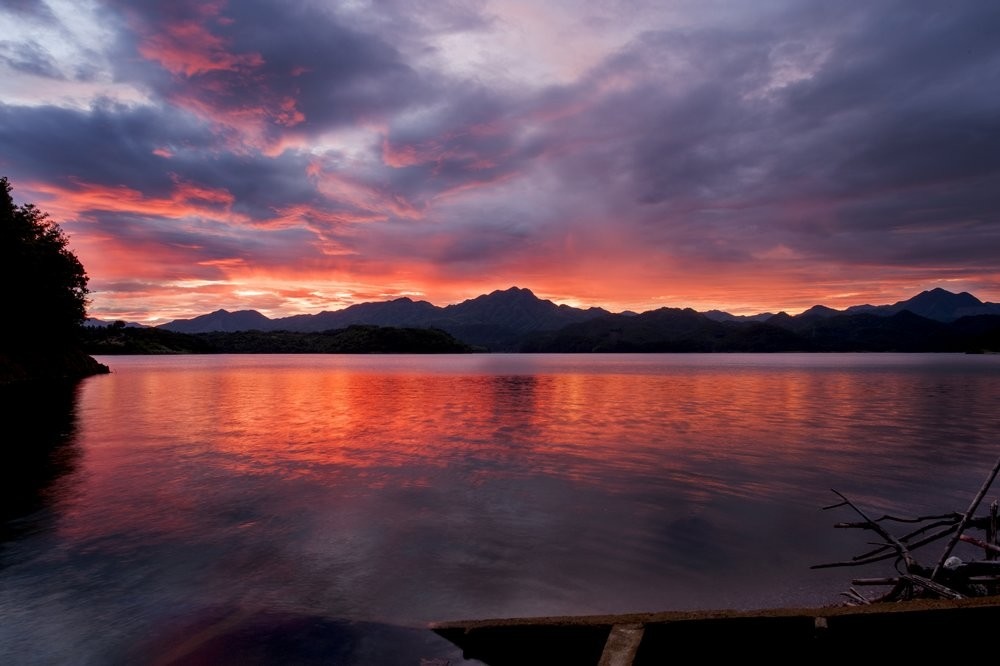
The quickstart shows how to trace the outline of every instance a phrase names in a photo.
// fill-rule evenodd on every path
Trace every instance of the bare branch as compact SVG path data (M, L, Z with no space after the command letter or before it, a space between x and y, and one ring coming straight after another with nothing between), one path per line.
M998 458L988 478L983 484L964 515L956 533L949 541L931 575L931 580L936 579L944 564L961 537L963 531L991 485L1000 470L1000 458Z
M873 602L861 594L855 589L852 587L846 592L841 593L841 595L846 597L853 602L863 605L869 605Z
M990 554L1000 554L1000 546L995 545L974 537L963 534L958 538L962 541L982 548L986 553L988 558Z
M941 521L936 524L955 523L959 522L963 514L956 512L946 514L926 516L921 516L910 518L895 517L887 514L870 522L878 523L886 521L905 523L919 523L929 521ZM842 522L834 525L835 528L864 528L868 526L868 522ZM842 506L845 504L841 503L836 506Z
M843 499L845 503L849 506L866 521L871 524L871 528L891 543L896 550L899 556L904 562L908 571L912 570L916 566L916 562L912 557L906 545L901 542L892 535L880 525L874 522L859 508L855 505L845 496L835 490L831 491Z
M991 505L990 510L990 514L986 529L986 541L994 546L998 545L998 527L1000 527L1000 511L998 511L998 501L994 500ZM986 556L988 560L995 560L997 555L988 550Z
M921 576L910 574L906 574L901 577L912 583L932 592L940 597L954 599L964 599L963 595L956 591L946 586Z
M900 541L906 543L911 550L921 547L946 536L954 531L957 527L957 521L954 523L942 522L933 523L900 537ZM910 539L923 533L928 530L943 525L947 526L947 529L942 530L926 538L910 543ZM872 551L856 556L856 559L860 560L875 556L891 547L884 545Z
M818 565L814 565L810 568L817 569L850 566L860 566L898 558L897 552L884 553L886 554L877 555L871 553L857 556L849 561L826 563ZM957 529L957 524L913 543L907 545L912 549L916 549L941 538L947 535ZM884 547L873 552L877 553L888 549L888 547Z
M882 577L880 578L860 578L851 580L853 585L870 586L895 585L901 581L898 577Z

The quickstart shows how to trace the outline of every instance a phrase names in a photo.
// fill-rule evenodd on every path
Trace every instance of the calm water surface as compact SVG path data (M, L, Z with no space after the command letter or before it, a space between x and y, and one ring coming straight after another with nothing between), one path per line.
M888 574L888 568L810 570L811 565L855 555L869 537L831 528L851 515L819 508L834 501L833 487L876 514L963 511L1000 453L1000 356L840 354L772 355L187 356L102 358L114 374L86 379L73 393L47 395L43 419L29 403L8 406L7 422L29 429L16 440L46 452L16 476L0 550L0 663L179 663L248 660L296 663L420 663L422 658L463 663L459 654L424 627L432 621L484 617L838 603L852 576ZM937 546L917 557L935 561Z

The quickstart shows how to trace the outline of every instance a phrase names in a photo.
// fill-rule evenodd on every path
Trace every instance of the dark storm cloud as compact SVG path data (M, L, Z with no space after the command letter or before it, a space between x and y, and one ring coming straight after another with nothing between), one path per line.
M122 54L121 76L139 79L160 97L245 133L254 125L267 141L277 140L284 132L312 134L350 123L384 121L387 115L419 100L434 97L434 82L419 78L396 49L376 35L361 32L339 23L335 15L316 5L301 3L291 5L263 0L249 0L236 3L204 3L191 1L166 4L152 1L119 3L131 31L123 34L119 48ZM137 65L136 55L146 60Z
M468 86L462 91L456 86L447 97L448 105L414 119L394 124L384 140L382 158L391 169L386 173L392 188L412 201L425 203L435 197L453 190L490 184L521 172L547 148L542 138L521 132L535 104L508 98L480 87Z
M1000 22L1000 8L995 3L967 1L944 5L934 2L917 1L884 3L869 8L867 15L852 29L839 36L819 76L795 86L788 98L790 110L795 111L815 125L839 114L869 107L879 101L895 104L908 104L921 99L947 100L952 92L970 92L970 87L980 88L978 94L962 99L969 102L981 97L995 97L995 91L988 90L982 75L997 75L996 29Z
M298 153L290 152L274 158L252 155L222 153L211 159L200 159L195 155L180 159L181 172L193 181L230 192L234 197L233 210L246 215L255 220L266 220L271 218L276 210L295 204L323 205L325 200L316 190L313 184L305 175L309 160Z
M0 164L13 175L64 184L77 180L110 186L127 186L158 197L166 194L172 186L167 161L153 152L164 146L203 146L211 142L211 134L176 113L166 113L150 107L128 107L107 103L83 111L50 106L28 107L0 105Z
M293 8L261 0L233 5L232 42L237 52L254 51L261 54L264 64L258 69L269 88L295 100L307 127L324 128L373 116L382 117L420 100L434 99L430 81L420 79L394 47L375 35L362 33L337 23L333 17L305 4ZM277 24L283 25L281 30L272 29Z
M836 228L849 233L863 228L867 237L851 249L857 254L871 254L873 245L881 261L922 264L974 260L996 239L999 222L995 211L1000 203L1000 86L988 84L1000 81L1000 55L994 38L1000 28L1000 7L992 3L964 3L946 6L925 3L903 3L866 23L849 38L838 43L826 66L811 79L789 88L779 120L800 127L804 115L813 128L801 132L797 138L803 144L781 156L783 167L771 180L772 186L779 181L831 202ZM930 228L975 222L960 233L927 233Z
M837 43L825 66L812 78L789 88L782 101L784 116L778 119L808 136L828 144L814 147L828 150L804 164L805 153L790 164L790 171L827 163L829 187L853 189L879 185L892 187L944 179L959 180L997 172L997 129L1000 122L1000 86L988 84L1000 80L1000 58L995 37L1000 25L1000 7L994 3L963 3L947 6L923 3L903 3L863 24L855 33Z
M999 223L994 212L1000 201L1000 84L1000 51L990 39L1000 28L1000 5L967 2L960 7L904 3L847 12L852 24L801 24L802 16L792 16L794 32L780 25L748 31L650 32L601 65L593 77L617 73L634 81L549 135L549 139L585 146L556 166L577 182L608 180L617 168L629 171L626 187L601 193L632 211L622 216L652 238L692 244L701 256L729 259L773 243L795 243L802 252L845 259L876 254L882 261L932 261L935 249L922 256L907 249L918 235L904 242L896 233L910 224L973 218L981 230ZM787 81L773 81L779 58L810 42L829 45L818 65ZM970 248L958 233L936 250L949 262ZM606 141L587 145L587 138L610 126ZM866 232L831 243L830 236L859 228ZM816 225L822 233L797 233L802 225ZM712 208L716 213L707 220L701 211Z
M294 205L307 205L323 211L331 206L317 191L305 174L310 159L293 151L273 158L258 154L232 153L219 150L213 133L184 114L152 108L104 104L84 111L54 107L23 107L0 105L0 167L14 179L43 180L71 190L94 186L129 188L149 198L169 197L184 182L232 194L231 210L259 221L271 220L279 209Z

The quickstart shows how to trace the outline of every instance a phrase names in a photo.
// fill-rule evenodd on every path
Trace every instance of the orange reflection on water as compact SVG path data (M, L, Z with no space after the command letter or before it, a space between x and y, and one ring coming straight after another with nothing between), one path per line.
M629 488L633 478L691 476L699 489L736 494L769 492L765 484L782 480L770 471L777 464L800 472L849 473L857 464L850 451L860 454L876 440L891 453L908 444L892 438L886 429L928 428L927 404L916 387L877 369L863 373L835 368L635 366L590 369L541 367L535 371L483 372L474 359L447 361L443 371L432 358L398 368L373 358L285 357L188 358L176 365L158 366L155 361L138 361L87 391L88 409L99 410L105 431L94 442L94 452L117 447L161 447L172 456L211 451L228 469L285 476L338 475L347 471L466 466L477 474L550 474L612 490ZM960 412L987 394L967 383L933 399L938 412L944 399ZM378 485L385 475L375 474L368 481Z
M790 566L803 589L815 589L809 565L828 560L839 539L816 514L834 486L876 511L914 513L967 503L968 489L981 483L982 458L995 459L1000 358L871 355L567 356L464 356L247 356L103 358L114 374L86 380L77 407L79 462L60 482L56 553L73 553L85 579L95 575L112 593L135 594L130 585L213 604L222 599L339 612L345 617L394 617L416 622L447 617L627 611L731 604L730 594L757 605L772 589L788 590Z

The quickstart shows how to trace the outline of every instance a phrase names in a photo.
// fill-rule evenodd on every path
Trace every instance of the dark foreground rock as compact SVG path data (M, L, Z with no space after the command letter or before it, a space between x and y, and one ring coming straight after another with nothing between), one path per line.
M464 659L476 659L490 666L546 666L558 664L641 666L692 662L691 655L708 655L714 659L696 659L710 663L721 661L802 664L901 663L926 661L929 649L953 650L966 662L996 655L992 639L1000 616L1000 597L956 600L925 600L863 606L773 609L750 611L725 610L568 617L518 618L437 623L433 630L462 648Z

